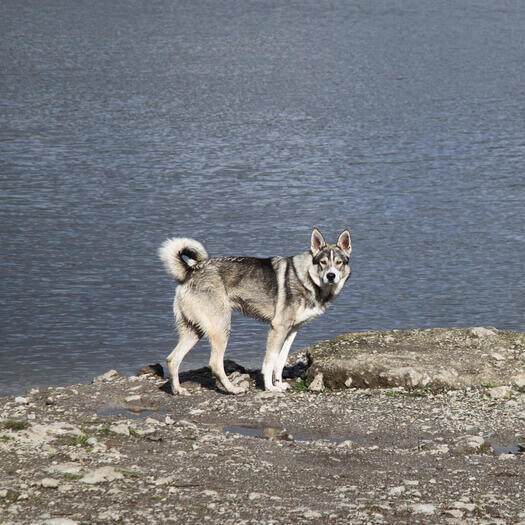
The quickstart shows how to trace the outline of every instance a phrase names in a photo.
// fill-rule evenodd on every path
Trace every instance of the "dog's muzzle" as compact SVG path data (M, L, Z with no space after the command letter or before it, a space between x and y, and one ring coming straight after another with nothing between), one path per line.
M327 272L324 276L323 280L325 284L334 285L338 283L340 279L339 275L333 272Z

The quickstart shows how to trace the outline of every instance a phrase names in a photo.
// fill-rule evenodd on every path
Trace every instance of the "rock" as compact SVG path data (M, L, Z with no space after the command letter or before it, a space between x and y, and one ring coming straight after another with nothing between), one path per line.
M302 515L307 519L317 519L322 517L322 515L320 512L312 510L308 510Z
M430 515L435 513L436 511L436 507L432 504L415 504L412 508L413 513L416 514L421 514Z
M513 376L512 380L511 380L513 384L517 389L519 391L523 393L525 393L525 372L517 375Z
M24 405L29 404L30 400L30 398L18 396L20 397L15 397L15 400L14 400L16 404L22 404Z
M98 519L104 522L111 521L120 521L121 517L119 513L115 511L111 510L107 510L98 514Z
M458 520L462 518L464 514L464 512L459 509L448 509L442 512L442 514L447 517L453 518Z
M164 378L164 371L162 366L158 363L151 365L149 365L141 369L136 375L138 376L147 375L156 377L160 378Z
M406 490L405 486L396 486L398 487L394 487L388 490L388 495L393 496L398 496L404 493Z
M313 392L320 392L325 388L324 386L323 377L323 373L319 373L315 375L315 376L312 380L308 386L308 390L312 391Z
M488 337L497 335L497 331L496 329L481 327L472 327L468 329L468 334L475 337L480 338Z
M130 435L130 431L128 425L124 423L120 423L122 424L116 424L110 425L109 430L114 433L122 435L129 436Z
M69 518L52 518L49 520L47 520L43 523L46 525L79 525L79 522L74 520L70 520Z
M504 399L512 396L512 390L510 387L506 386L502 386L498 387L494 387L489 389L489 396L493 399Z
M50 473L69 474L76 474L80 472L82 468L78 463L72 462L63 463L52 465L45 470Z
M136 401L140 401L141 399L141 395L134 394L136 395L130 395L125 398L125 402L127 403L131 403Z
M97 376L93 379L93 383L97 383L108 382L114 381L119 378L119 373L115 370L113 369L101 375Z
M489 446L483 437L472 435L467 435L461 437L457 439L455 444L457 453L465 453L469 454L476 453L481 453L485 450L489 448Z
M91 484L96 484L104 482L118 480L123 478L123 473L116 471L114 467L110 466L106 466L88 472L84 476L80 481L84 483Z
M467 329L455 329L436 328L424 330L408 330L385 332L366 332L347 334L332 340L323 342L306 350L310 365L306 373L306 383L317 387L319 374L323 375L323 385L329 389L354 388L432 388L438 390L481 386L490 383L497 386L509 384L516 373L516 360L525 357L525 334L518 332L497 330L492 328L475 327ZM525 380L518 378L519 384L523 385Z
M55 423L44 424L34 423L29 428L17 432L14 439L19 442L29 444L33 446L40 446L51 442L61 437L76 437L82 435L82 431L74 425L64 422L53 422Z
M59 483L57 479L51 478L45 478L40 481L40 485L44 488L58 488Z

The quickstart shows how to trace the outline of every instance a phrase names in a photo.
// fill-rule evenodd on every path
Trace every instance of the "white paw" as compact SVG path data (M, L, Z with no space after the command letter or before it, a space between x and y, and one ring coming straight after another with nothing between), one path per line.
M172 390L175 396L176 395L188 396L190 395L189 391L185 388L184 388L179 385L180 386L172 386Z
M286 382L277 382L275 385L276 390L280 392L284 392L290 388L290 385Z

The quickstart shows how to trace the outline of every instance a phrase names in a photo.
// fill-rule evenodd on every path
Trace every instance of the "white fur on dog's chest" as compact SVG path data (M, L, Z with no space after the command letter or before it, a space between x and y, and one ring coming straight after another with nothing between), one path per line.
M296 314L295 319L295 324L298 325L303 324L320 315L324 313L325 307L317 305L313 307L308 307L306 306L299 309Z

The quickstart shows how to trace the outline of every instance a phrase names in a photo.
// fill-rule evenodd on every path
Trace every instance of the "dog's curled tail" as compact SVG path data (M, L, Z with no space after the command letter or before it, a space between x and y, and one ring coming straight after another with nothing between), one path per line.
M159 249L159 256L163 263L168 274L176 279L180 283L185 281L191 269L199 263L209 258L208 255L202 244L195 240L187 238L170 238L165 241Z

